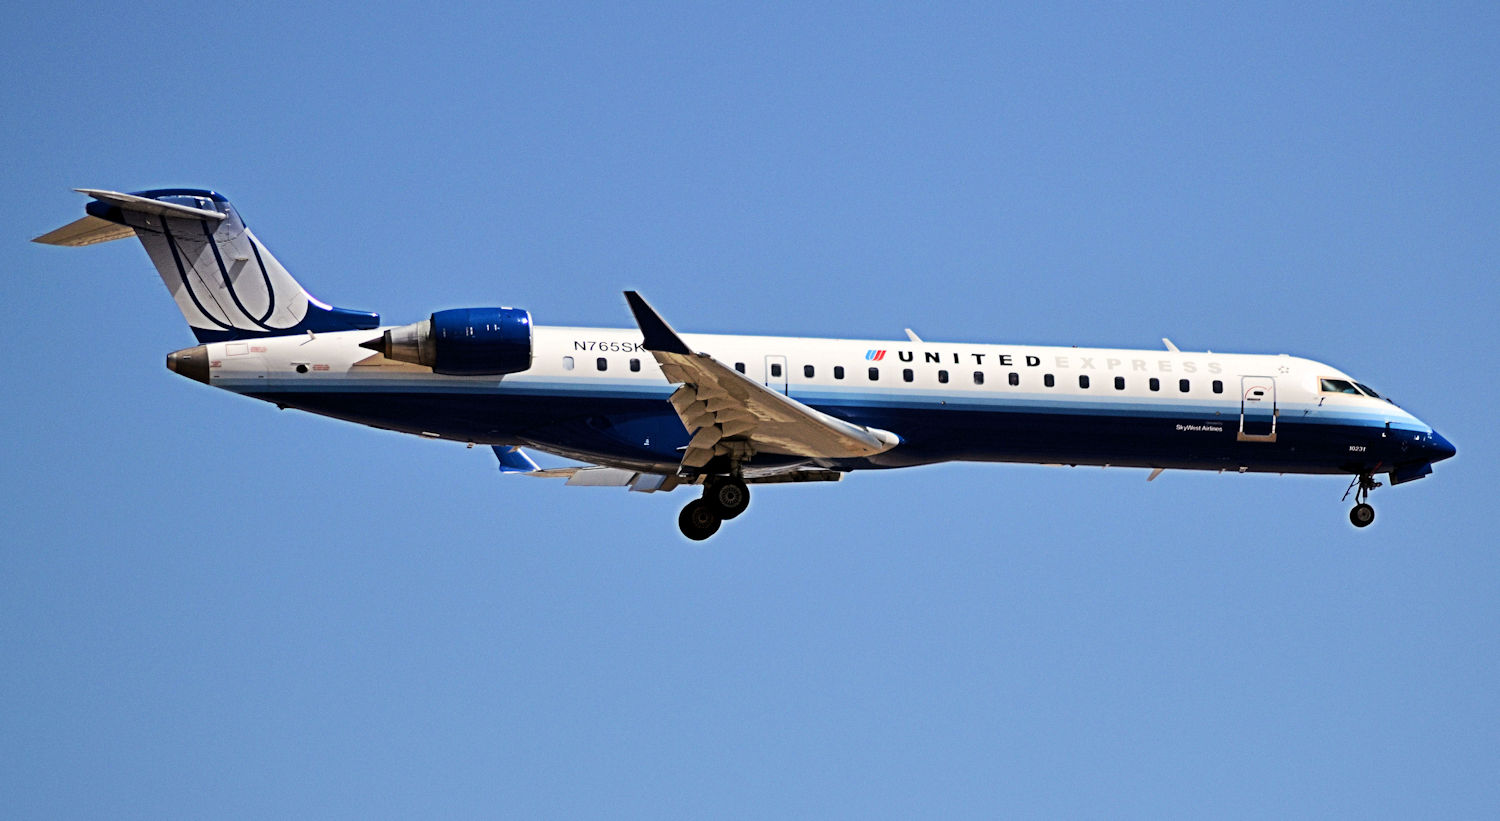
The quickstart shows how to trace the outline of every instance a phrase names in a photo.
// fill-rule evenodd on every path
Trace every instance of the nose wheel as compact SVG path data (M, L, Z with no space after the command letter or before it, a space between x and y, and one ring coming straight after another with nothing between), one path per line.
M1375 517L1375 512L1373 507L1367 503L1358 503L1351 510L1349 516L1351 522L1354 526L1362 528L1372 523Z
M748 506L750 497L747 485L741 479L730 477L712 480L705 487L703 497L688 504L679 514L679 527L686 537L695 541L702 541L716 533L723 521L735 518L745 511Z
M1375 481L1372 474L1367 473L1358 475L1354 478L1345 494L1345 500L1353 491L1356 503L1349 513L1350 522L1356 527L1362 528L1367 526L1373 522L1375 517L1374 508L1367 502L1370 492L1374 489L1380 487L1382 483Z

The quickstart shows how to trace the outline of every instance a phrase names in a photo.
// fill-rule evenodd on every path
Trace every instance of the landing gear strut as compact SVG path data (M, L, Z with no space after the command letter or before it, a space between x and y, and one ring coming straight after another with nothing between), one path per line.
M1371 473L1356 475L1344 497L1346 500L1352 490L1355 495L1356 504L1351 510L1349 516L1351 523L1356 527L1363 528L1372 523L1375 517L1374 508L1367 502L1370 492L1374 489L1380 487L1382 483L1375 481Z
M695 541L705 540L717 532L722 522L739 516L748 507L750 495L747 485L738 477L715 477L706 484L703 497L688 504L679 514L679 527L686 537Z

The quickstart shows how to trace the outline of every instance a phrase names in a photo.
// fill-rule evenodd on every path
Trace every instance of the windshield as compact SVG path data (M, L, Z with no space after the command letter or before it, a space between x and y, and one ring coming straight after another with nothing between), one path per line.
M1394 401L1384 395L1379 393L1372 388L1362 383L1355 383L1359 389L1369 396L1374 398L1381 399L1394 404Z

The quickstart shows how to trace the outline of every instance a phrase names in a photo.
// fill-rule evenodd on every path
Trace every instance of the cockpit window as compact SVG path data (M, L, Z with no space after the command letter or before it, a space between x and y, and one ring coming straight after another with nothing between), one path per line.
M1395 404L1393 400L1389 397L1379 393L1372 388L1362 383L1356 383L1357 387L1373 398L1377 398L1392 404Z
M1356 395L1360 395L1360 391L1349 381L1341 379L1325 378L1321 378L1320 383L1321 391L1325 393L1340 393Z

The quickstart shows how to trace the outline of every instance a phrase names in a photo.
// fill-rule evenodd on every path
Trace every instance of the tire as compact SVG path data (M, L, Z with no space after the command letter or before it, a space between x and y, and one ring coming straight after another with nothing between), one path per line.
M744 482L736 479L730 479L711 485L704 497L715 509L722 520L733 519L745 511L750 501L749 489Z
M716 533L722 523L722 519L711 505L700 499L692 502L683 508L679 516L679 527L684 536L693 541L701 541L707 539Z
M1354 506L1351 510L1349 516L1351 523L1356 527L1362 528L1367 526L1372 523L1375 517L1375 513L1374 508L1370 505L1365 503L1361 503Z

